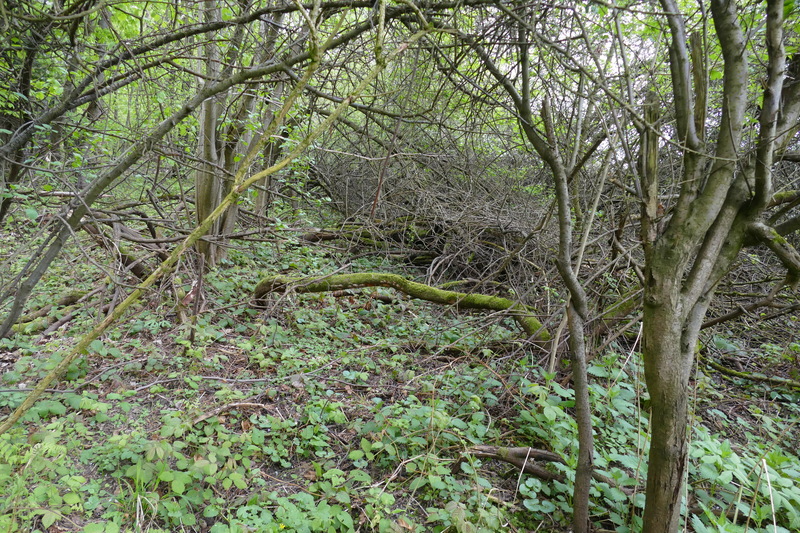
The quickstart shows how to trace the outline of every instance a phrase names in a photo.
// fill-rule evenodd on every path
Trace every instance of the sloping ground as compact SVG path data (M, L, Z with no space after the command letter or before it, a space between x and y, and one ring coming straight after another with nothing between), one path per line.
M252 243L231 253L229 264L205 277L201 288L205 298L195 317L193 303L178 305L194 279L189 268L148 299L72 367L64 382L0 440L0 530L7 531L483 531L568 531L576 436L568 372L545 375L548 355L526 341L511 317L443 308L382 288L317 294L273 293L266 301L252 302L249 297L258 282L267 275L311 276L352 271L395 272L411 279L420 274L379 258L352 260L328 245L311 245L288 234L275 244ZM725 378L701 365L697 368L687 518L693 531L797 531L800 527L800 473L797 393L746 380ZM639 531L647 445L647 407L639 355L628 346L612 344L591 366L598 471L609 479L594 484L593 519L599 530ZM68 345L115 299L109 287L54 333L23 335L2 342L3 379L0 414L7 414ZM522 473L512 464L478 456L475 446L531 447L564 459L537 465L554 474L554 481ZM51 302L68 289L106 288L104 271L62 268L46 284ZM773 357L783 370L791 367L792 348L759 353L739 347L749 358ZM726 344L718 339L707 338L705 351L718 357Z

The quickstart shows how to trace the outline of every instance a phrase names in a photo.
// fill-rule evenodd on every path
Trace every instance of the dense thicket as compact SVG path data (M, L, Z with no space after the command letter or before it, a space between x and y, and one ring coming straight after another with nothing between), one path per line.
M670 0L638 4L459 1L455 2L344 2L282 3L198 1L159 3L80 1L72 2L10 2L2 10L0 113L0 220L11 243L17 224L41 227L7 254L0 280L1 338L18 334L30 299L41 293L40 282L55 264L87 260L63 253L70 240L86 235L107 252L109 277L118 287L107 317L62 360L62 370L135 301L142 290L155 284L198 313L200 282L205 272L225 272L228 248L244 239L288 228L303 233L307 242L336 240L351 255L379 253L422 269L425 283L503 298L539 312L543 328L553 334L546 370L570 372L579 437L574 487L574 531L588 531L594 443L587 362L615 341L642 352L651 408L652 441L646 490L645 531L671 531L678 527L688 453L688 398L702 328L721 327L747 331L755 343L794 343L781 332L796 326L800 226L797 133L800 114L800 56L794 3L775 0L759 5L717 0L691 7ZM188 249L193 287L177 295L172 271ZM2 427L5 432L57 375L55 370ZM764 319L758 332L747 329L754 312ZM634 335L641 321L643 343Z

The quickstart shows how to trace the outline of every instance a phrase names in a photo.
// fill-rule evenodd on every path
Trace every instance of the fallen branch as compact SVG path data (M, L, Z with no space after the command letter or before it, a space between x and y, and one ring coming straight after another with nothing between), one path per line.
M555 480L564 482L565 476L559 473L554 473L535 463L535 460L550 462L565 463L564 459L557 454L544 450L527 447L503 447L479 445L468 450L464 453L478 457L497 459L512 464L524 472L549 481Z
M535 460L555 463L566 464L565 460L556 453L528 447L504 447L480 445L469 449L465 453L475 456L500 460L512 464L524 472L545 480L565 481L565 475L558 473L554 473L534 463ZM622 486L615 480L598 472L594 471L591 476L596 482L605 483L622 491L629 496L636 492L635 488Z
M208 412L201 414L191 421L191 425L193 426L212 417L217 416L226 411L237 409L255 409L262 410L267 409L267 405L263 404L248 402L236 402L228 404L216 408Z
M53 304L49 304L21 318L17 323L12 326L13 331L27 335L30 335L44 330L45 334L56 329L75 317L78 311L84 307L80 304L99 292L101 289L95 289L91 292L81 291L73 291L63 296ZM59 319L54 312L57 308L62 316Z
M706 363L712 368L729 377L744 379L751 381L766 383L796 389L800 389L800 381L774 376L768 376L763 374L739 371L728 368L721 364L706 356L699 354L700 360Z
M753 311L759 308L768 306L773 302L780 291L787 285L791 283L791 278L787 277L784 281L775 285L771 291L761 299L746 305L741 305L732 311L724 315L707 321L702 324L701 330L735 318Z
M52 311L54 307L63 307L73 305L86 297L88 292L81 290L79 291L72 291L59 298L56 302L47 305L31 313L20 318L18 323L23 323L30 322L38 318L46 316ZM97 289L91 293L93 293L97 293Z
M146 279L151 273L149 269L143 264L143 260L134 256L124 249L119 242L111 242L100 230L94 223L86 223L82 227L92 238L97 244L109 251L117 255L122 265L140 280Z
M261 299L270 292L291 290L298 293L328 292L375 286L391 287L410 296L443 305L451 305L461 309L481 309L512 312L514 318L527 335L535 337L538 341L545 342L550 340L550 334L536 317L532 308L506 298L481 294L471 294L449 291L408 280L398 275L387 273L353 273L328 276L323 278L293 277L281 275L270 276L261 280L254 290L254 298Z

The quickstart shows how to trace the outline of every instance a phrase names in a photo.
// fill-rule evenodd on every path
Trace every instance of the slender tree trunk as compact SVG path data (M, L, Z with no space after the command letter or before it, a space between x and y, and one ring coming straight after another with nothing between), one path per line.
M219 168L216 147L216 133L218 106L214 99L209 99L202 104L200 116L198 147L198 157L201 161L195 173L195 209L198 222L205 220L218 204L221 198L218 174ZM206 264L212 268L216 263L216 247L212 241L206 240L201 240L196 243L197 250L206 257ZM208 233L212 237L218 234L219 221L217 219Z
M569 342L571 366L574 384L575 398L575 417L578 428L578 458L573 495L573 529L576 533L590 531L589 510L590 489L593 472L593 436L587 367L585 323L584 319L570 300L568 307L568 325L570 333Z

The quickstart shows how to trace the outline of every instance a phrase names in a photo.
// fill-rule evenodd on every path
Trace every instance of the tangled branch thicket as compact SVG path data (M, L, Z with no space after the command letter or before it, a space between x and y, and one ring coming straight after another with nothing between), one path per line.
M464 150L454 151L394 155L388 160L334 150L321 152L316 163L321 182L339 211L350 221L371 225L376 232L389 231L398 248L410 252L423 250L434 256L428 267L428 280L436 282L455 279L467 280L477 290L493 292L501 283L525 301L533 302L538 297L530 292L541 290L530 280L555 277L550 259L557 246L557 238L552 219L552 196L535 161L529 155L509 152L492 158Z

